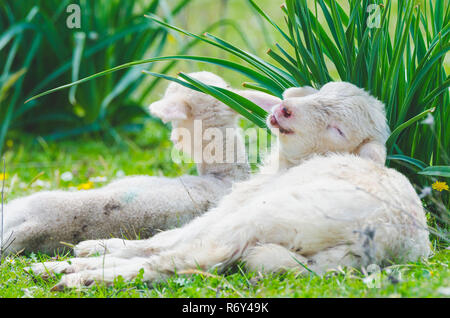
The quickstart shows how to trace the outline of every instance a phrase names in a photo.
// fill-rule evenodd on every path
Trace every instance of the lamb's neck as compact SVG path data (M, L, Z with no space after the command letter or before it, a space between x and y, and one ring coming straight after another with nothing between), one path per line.
M210 160L210 162L206 161L204 156L202 162L197 163L197 170L199 175L211 175L217 178L230 181L240 181L245 180L249 177L250 171L245 149L245 144L239 128L235 125L231 126L215 127L210 128L219 129L223 137L222 142L223 150L223 154L222 158L216 158L217 160ZM202 148L205 152L209 144L214 142L211 140L203 140L202 144Z
M293 167L301 165L301 164L314 156L315 155L310 153L293 158L288 156L282 152L279 152L277 147L271 151L271 152L263 166L260 170L262 173L269 174L275 174L280 173L289 169Z

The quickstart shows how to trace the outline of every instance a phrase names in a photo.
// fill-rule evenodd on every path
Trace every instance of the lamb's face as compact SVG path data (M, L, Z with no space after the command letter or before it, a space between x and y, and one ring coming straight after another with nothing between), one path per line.
M267 121L269 126L279 135L280 149L286 159L293 162L300 160L312 154L323 154L329 152L359 153L364 150L366 155L370 143L370 153L366 156L377 161L384 162L385 154L384 144L388 134L388 130L382 104L362 90L351 84L342 82L333 82L326 85L319 91L315 91L305 96L304 89L298 91L298 95L291 91L285 95L285 99L280 104L273 107ZM376 149L372 146L377 145Z

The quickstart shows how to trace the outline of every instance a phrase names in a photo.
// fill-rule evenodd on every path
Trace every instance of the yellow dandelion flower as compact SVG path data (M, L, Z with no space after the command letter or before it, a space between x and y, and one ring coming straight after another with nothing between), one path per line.
M81 184L78 186L78 190L88 190L93 188L94 184L93 182L89 181L89 182Z
M6 141L6 145L8 148L12 148L14 144L13 140L10 139Z
M172 34L169 34L167 37L167 41L168 39L169 43L174 44L178 41L177 40Z
M7 180L8 178L8 174L6 173L7 174L0 173L0 181Z
M436 182L432 184L432 188L435 190L439 191L440 192L444 190L447 191L449 191L449 186L445 183L447 182L443 182L437 181Z

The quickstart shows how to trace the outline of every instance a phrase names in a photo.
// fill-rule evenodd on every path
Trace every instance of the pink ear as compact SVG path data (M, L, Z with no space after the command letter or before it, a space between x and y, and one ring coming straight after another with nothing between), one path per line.
M188 118L188 109L187 105L183 102L178 100L163 99L150 105L150 110L151 114L159 118L165 123L176 120L184 120Z
M368 159L372 160L383 165L385 164L386 158L386 149L385 145L375 141L371 141L363 145L357 150L357 154L362 157Z
M278 98L274 96L261 92L254 90L237 90L236 93L249 100L267 111L271 111L272 107L281 103L281 99Z

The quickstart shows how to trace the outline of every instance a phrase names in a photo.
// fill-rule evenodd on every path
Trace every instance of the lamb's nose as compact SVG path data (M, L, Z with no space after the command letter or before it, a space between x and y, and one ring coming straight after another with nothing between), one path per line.
M283 116L287 118L291 117L292 113L288 108L284 107L283 107L281 111Z

